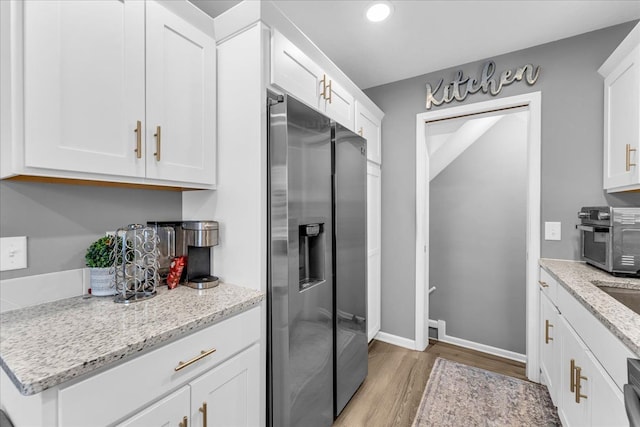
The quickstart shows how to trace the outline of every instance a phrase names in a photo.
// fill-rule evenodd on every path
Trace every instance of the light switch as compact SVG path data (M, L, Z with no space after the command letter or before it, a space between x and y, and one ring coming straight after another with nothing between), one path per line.
M545 240L553 240L557 241L561 240L561 222L545 222Z
M21 237L6 237L0 238L0 271L13 270L27 268L27 239L26 235Z

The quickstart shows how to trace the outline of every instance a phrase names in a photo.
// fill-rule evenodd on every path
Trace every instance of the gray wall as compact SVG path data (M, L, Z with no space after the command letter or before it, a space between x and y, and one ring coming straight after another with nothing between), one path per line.
M164 220L181 219L182 197L180 192L54 184L2 181L0 185L0 237L27 236L28 252L28 269L8 271L0 273L0 279L6 279L79 268L84 268L84 256L88 246L107 231L132 223L144 223L148 220Z
M596 71L633 27L635 21L491 58L496 62L497 73L529 63L541 66L541 74L534 88L520 81L504 88L499 96L503 97L536 91L542 91L542 180L541 221L562 221L562 241L541 241L541 256L551 258L578 259L578 234L574 228L577 210L584 205L611 204L621 206L640 206L640 193L606 195L602 189L603 135L603 79ZM369 89L364 92L385 112L382 130L383 149L382 204L382 331L411 339L415 337L415 312L410 308L415 307L415 126L416 114L425 112L425 83L436 84L441 77L449 82L460 68L466 76L479 76L484 60ZM468 97L464 102L471 103L492 99L490 95L477 94ZM460 104L452 103L433 108L444 108ZM436 39L424 43L438 43Z
M528 111L506 115L430 181L430 286L436 286L436 290L430 295L430 318L446 321L446 334L522 354L526 352L525 290L527 157ZM489 212L487 219L478 217ZM430 126L439 126L443 122L437 122Z

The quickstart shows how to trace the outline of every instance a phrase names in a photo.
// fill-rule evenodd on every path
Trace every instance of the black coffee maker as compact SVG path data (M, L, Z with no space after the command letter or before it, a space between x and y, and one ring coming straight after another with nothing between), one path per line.
M209 220L201 220L197 221L151 221L146 224L165 231L158 233L160 237L160 276L166 278L173 257L186 256L186 264L181 277L180 283L189 287L197 289L206 289L216 287L219 283L219 279L211 274L212 255L211 251L214 246L218 245L219 229L218 222Z

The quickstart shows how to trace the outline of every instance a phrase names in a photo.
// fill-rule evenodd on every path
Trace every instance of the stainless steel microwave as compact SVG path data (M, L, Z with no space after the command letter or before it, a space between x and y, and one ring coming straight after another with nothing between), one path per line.
M583 207L578 214L581 223L577 225L581 235L581 251L582 259L588 263L616 275L627 275L640 277L640 208L590 207Z

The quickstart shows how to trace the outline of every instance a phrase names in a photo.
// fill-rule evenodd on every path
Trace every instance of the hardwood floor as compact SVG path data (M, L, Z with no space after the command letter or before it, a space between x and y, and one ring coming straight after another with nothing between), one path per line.
M440 357L495 372L526 380L525 364L518 362L436 341L430 341L429 347L422 353L374 340L369 347L369 372L365 381L333 425L335 427L387 427L391 426L404 427L411 426L419 405L428 378L436 358Z

